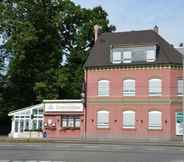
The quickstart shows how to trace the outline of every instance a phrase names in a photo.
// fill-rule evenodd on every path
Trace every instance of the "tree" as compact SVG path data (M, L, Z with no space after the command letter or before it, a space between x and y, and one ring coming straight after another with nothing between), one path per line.
M106 12L100 7L96 7L92 9L86 9L74 4L72 1L68 0L11 0L2 0L0 4L0 34L6 33L6 41L4 45L4 49L11 59L9 65L7 73L4 80L3 102L2 106L8 110L12 110L40 102L44 99L73 98L80 98L80 94L82 86L83 76L83 66L90 49L94 43L93 30L93 26L97 24L101 25L104 32L114 30L114 26L109 25ZM63 62L63 57L66 57L65 62Z

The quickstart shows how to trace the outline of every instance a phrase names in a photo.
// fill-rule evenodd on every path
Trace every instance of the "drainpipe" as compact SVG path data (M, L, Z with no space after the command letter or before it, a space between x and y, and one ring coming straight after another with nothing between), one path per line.
M85 73L85 96L84 100L85 100L84 104L85 110L85 128L84 133L85 141L87 138L87 83L88 75L88 71L86 68Z

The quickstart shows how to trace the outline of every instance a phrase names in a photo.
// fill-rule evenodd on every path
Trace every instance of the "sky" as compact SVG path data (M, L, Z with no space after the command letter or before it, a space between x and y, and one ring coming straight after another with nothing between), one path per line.
M137 30L152 29L155 25L159 26L159 32L161 36L162 36L173 45L178 46L182 42L184 42L184 0L72 0L77 4L81 5L83 7L88 8L92 8L101 5L105 9L109 16L110 23L116 26L117 30L122 32L125 31ZM1 43L1 38L0 41Z
M109 16L110 23L116 26L117 30L121 32L126 31L137 30L152 29L156 24L159 28L160 35L164 37L168 41L176 46L178 46L182 42L184 42L184 0L72 0L76 3L79 4L83 7L88 8L92 8L99 5L103 7Z

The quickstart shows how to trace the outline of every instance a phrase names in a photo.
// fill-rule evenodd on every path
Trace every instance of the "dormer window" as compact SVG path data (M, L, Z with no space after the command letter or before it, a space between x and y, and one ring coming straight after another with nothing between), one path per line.
M131 63L132 61L132 52L130 51L124 51L123 54L123 63Z
M147 50L146 55L146 61L149 62L154 62L156 58L155 56L156 56L155 50Z
M116 52L114 51L112 55L112 61L114 64L118 64L121 63L121 52L117 52L116 50Z

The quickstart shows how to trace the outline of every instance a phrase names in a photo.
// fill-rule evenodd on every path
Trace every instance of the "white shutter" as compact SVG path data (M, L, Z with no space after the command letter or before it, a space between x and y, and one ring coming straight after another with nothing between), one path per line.
M112 61L114 64L121 63L121 52L113 52L112 55Z
M161 80L159 79L153 79L149 80L149 95L152 96L161 96L162 89Z
M159 111L152 111L150 112L149 113L149 128L152 129L161 129L162 120L161 117L162 113Z
M133 111L127 111L123 112L123 128L135 128L135 112Z
M124 80L123 83L123 95L126 96L135 96L135 80L127 79L129 80Z
M109 128L109 112L107 111L98 111L97 114L97 128Z
M107 80L102 80L98 81L98 96L109 96L109 81Z
M177 94L178 96L182 96L183 94L183 90L184 86L183 85L184 83L182 79L181 79L177 81Z

